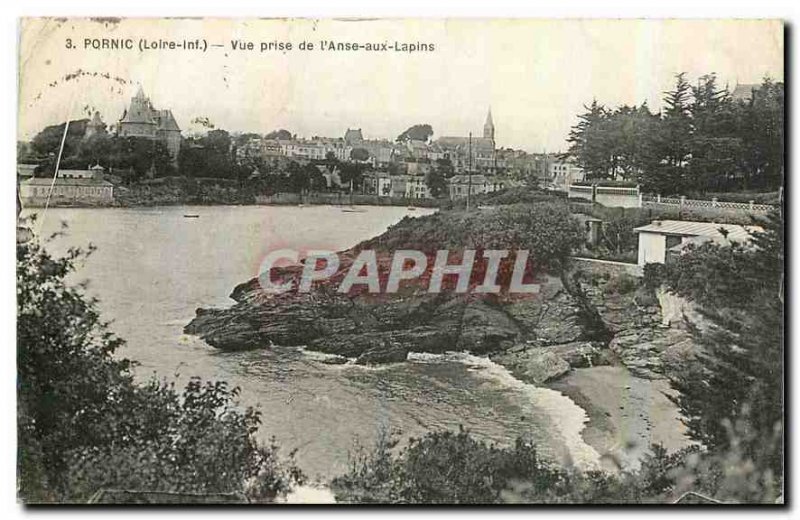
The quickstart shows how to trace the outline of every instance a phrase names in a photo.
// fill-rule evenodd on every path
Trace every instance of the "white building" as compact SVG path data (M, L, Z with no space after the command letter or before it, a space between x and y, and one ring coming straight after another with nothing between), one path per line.
M30 178L20 183L19 194L22 204L28 206L43 206L47 201L49 193L51 205L66 204L104 204L113 201L113 184L103 179L103 168L98 165L88 170L61 170L54 183L52 178Z
M417 176L407 175L406 178L406 185L405 198L432 198L432 197L424 176Z
M638 265L642 267L648 263L667 263L671 257L680 255L684 247L691 243L698 244L709 241L713 241L725 245L729 245L734 242L743 243L751 240L750 232L761 231L761 227L689 221L657 220L647 225L634 229L638 234Z

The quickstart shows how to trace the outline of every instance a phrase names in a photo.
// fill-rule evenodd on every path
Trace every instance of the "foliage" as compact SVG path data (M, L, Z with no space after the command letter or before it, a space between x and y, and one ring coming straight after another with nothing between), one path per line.
M242 491L257 500L272 499L303 478L291 463L287 465L277 459L277 448L258 446L254 436L261 419L254 409L238 410L235 401L238 389L229 390L224 383L203 383L193 379L180 394L172 385L153 381L144 385L134 383L131 371L133 362L114 354L124 342L112 334L99 316L95 301L83 295L81 287L68 287L63 280L86 255L81 250L71 248L65 257L53 258L35 241L17 245L18 359L18 472L20 497L27 502L82 502L101 487L166 491L219 492Z
M32 139L31 148L36 155L43 156L57 156L59 151L64 132L65 123L60 123L62 124L47 126ZM71 120L65 143L63 156L68 157L76 153L86 130L88 119Z
M265 139L270 140L291 140L293 137L292 133L287 130L283 129L280 129L273 131L264 136Z
M355 161L366 161L369 159L370 155L369 151L366 148L356 147L351 150L350 154L350 158Z
M703 486L719 486L717 459L706 460L695 446L670 454L660 445L653 445L637 471L622 470L616 473L594 470L583 471L573 467L564 467L540 457L534 444L519 438L512 447L501 447L478 440L463 428L456 432L446 431L430 432L421 438L411 438L407 445L398 450L398 438L383 434L370 450L358 445L351 454L348 471L332 481L331 486L338 501L356 503L467 504L524 503L556 504L669 502L684 486L695 486L701 476ZM707 478L708 467L714 467L714 479ZM686 467L690 459L694 466Z
M677 74L673 89L664 94L664 108L661 114L652 114L646 103L639 106L621 106L615 109L607 108L594 100L578 118L568 137L570 146L566 155L574 158L589 180L604 179L638 182L646 192L666 194L713 191L726 191L759 188L777 189L782 183L784 164L784 85L766 78L749 101L734 101L726 88L720 88L713 73L700 77L696 86L690 86L684 74Z
M435 199L447 194L448 189L448 183L442 171L437 168L433 168L425 175L425 181L430 193Z
M202 136L186 139L182 144L178 158L180 175L188 177L214 177L234 179L241 179L252 173L252 169L237 164L234 159L231 135L227 131L220 129L215 129Z
M413 140L427 142L434 133L434 132L430 124L417 124L408 128L397 137L396 142L405 142Z
M504 449L478 441L462 429L457 433L448 431L432 432L419 439L412 438L396 457L391 452L398 442L383 435L373 450L369 451L359 447L351 457L349 472L332 480L332 487L338 501L364 503L466 504L486 504L499 502L501 493L514 477L522 475L531 476L537 484L545 486L558 476L558 471L540 460L535 449L531 444L519 441L513 450Z
M695 302L708 324L694 332L703 348L696 361L688 364L672 381L672 386L681 393L675 400L684 415L690 436L713 450L731 449L730 425L742 422L749 432L738 447L757 467L768 468L778 479L782 474L782 450L763 453L763 441L782 429L783 417L783 221L779 215L773 214L761 222L764 232L753 232L752 244L737 244L727 247L710 243L694 248L666 267L661 276L669 289Z

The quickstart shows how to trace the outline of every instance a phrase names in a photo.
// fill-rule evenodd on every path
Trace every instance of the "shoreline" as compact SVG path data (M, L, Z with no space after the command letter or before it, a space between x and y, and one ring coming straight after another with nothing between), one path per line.
M294 206L298 207L311 206L333 206L340 207L361 206L384 207L412 207L424 209L441 209L447 206L450 200L444 200L438 204L433 204L429 202L419 205L419 201L427 199L397 199L387 202L364 201L340 202L323 200L298 202L278 201L234 202L216 201L212 202L202 201L159 201L152 203L142 203L80 204L67 204L51 203L47 208L94 209L123 209L169 207L189 206L208 207L221 207L225 206L233 207L268 206ZM23 209L44 209L44 205L27 203L23 205Z
M694 444L686 435L686 426L681 422L679 409L666 396L675 394L666 379L646 379L635 377L623 366L606 365L586 368L577 368L555 381L547 383L545 387L561 392L585 411L590 420L585 424L581 434L585 442L596 450L601 456L604 469L632 469L638 467L643 457L649 453L651 444L662 444L669 454Z

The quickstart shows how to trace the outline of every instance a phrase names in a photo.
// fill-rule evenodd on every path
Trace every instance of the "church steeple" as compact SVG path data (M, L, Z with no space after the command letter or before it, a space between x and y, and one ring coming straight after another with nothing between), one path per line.
M495 128L493 122L491 111L491 108L489 108L484 126L483 133L483 137L490 139L494 142L495 134Z

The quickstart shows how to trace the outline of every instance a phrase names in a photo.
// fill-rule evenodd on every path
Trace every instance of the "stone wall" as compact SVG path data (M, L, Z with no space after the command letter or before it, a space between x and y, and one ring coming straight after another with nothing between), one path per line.
M642 270L638 265L621 262L603 260L579 257L572 257L573 261L578 268L593 275L615 275L626 274L631 276L642 277Z

